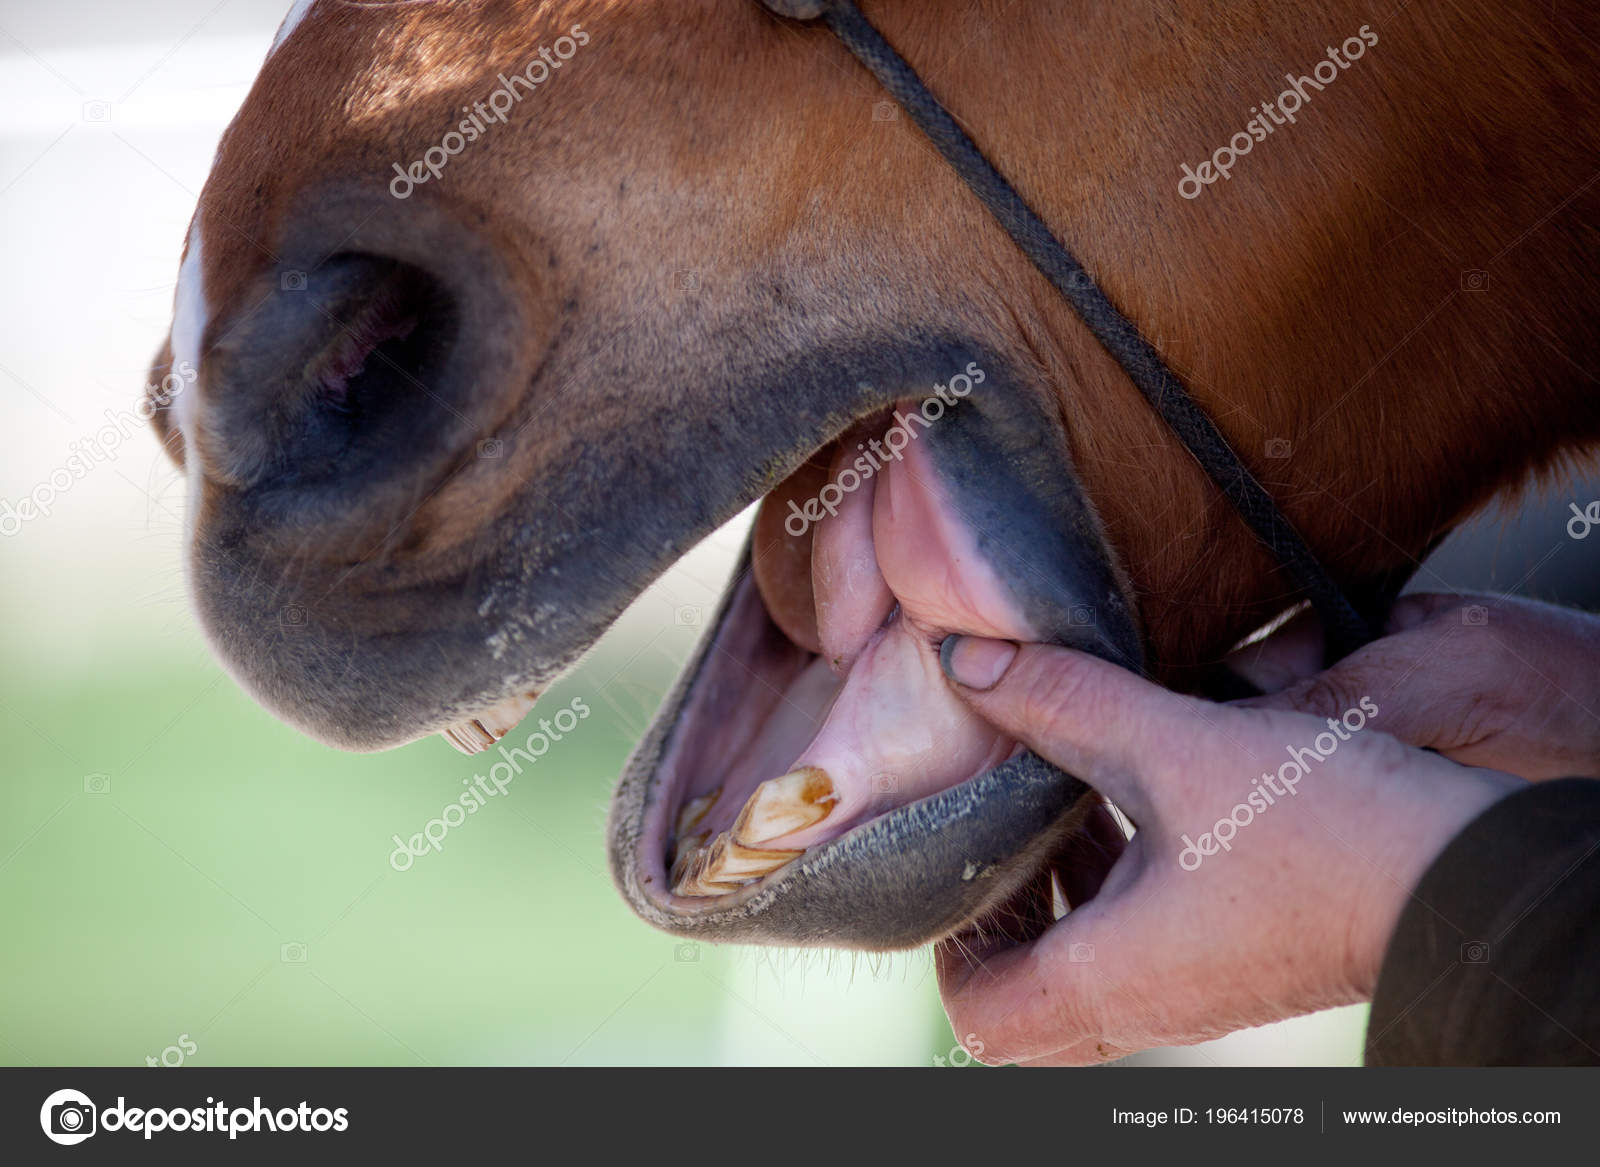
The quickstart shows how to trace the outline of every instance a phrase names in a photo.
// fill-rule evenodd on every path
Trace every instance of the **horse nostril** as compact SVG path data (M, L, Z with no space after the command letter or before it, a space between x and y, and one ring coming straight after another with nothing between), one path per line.
M307 486L376 467L385 450L412 447L444 429L453 410L442 376L459 327L455 299L441 281L421 268L386 257L341 252L308 271L286 269L271 271L264 299L212 349L207 369L206 469L214 477L231 486Z
M407 370L400 360L409 356L404 343L415 333L427 307L425 289L416 281L401 276L379 280L365 301L354 304L348 319L337 322L334 333L313 364L306 370L311 387L323 406L349 415L359 412L370 397L373 376L389 370L405 375ZM369 372L368 365L378 366L375 372Z

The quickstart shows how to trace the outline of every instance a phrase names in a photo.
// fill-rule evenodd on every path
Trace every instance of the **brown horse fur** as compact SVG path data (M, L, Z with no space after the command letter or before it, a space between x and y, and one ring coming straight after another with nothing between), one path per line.
M1441 0L1374 7L1342 0L1057 0L1051 2L867 0L863 7L1162 353L1339 578L1355 584L1414 561L1436 536L1532 469L1556 469L1600 437L1596 289L1600 268L1600 9L1520 0ZM748 0L538 0L359 6L323 1L272 56L222 143L199 205L208 349L248 317L306 190L331 180L383 184L542 44L580 24L592 40L530 101L456 158L424 194L484 236L512 271L529 335L569 351L602 322L650 339L670 376L608 384L595 362L479 388L484 437L538 416L499 472L523 475L563 454L570 418L658 414L662 443L689 444L722 406L696 397L695 369L716 367L750 332L716 327L744 305L793 346L819 321L916 322L959 330L1053 391L1084 483L1132 582L1157 675L1177 681L1287 602L1277 567L1110 360L905 119L883 113L884 94L825 31L777 20ZM344 571L416 568L456 555L509 491L470 469L441 483L395 533L388 513L352 517L325 540L303 532L286 559L305 577ZM1380 42L1197 200L1179 197L1180 165L1206 159L1276 94L1364 24ZM190 432L166 425L169 450L200 461L197 531L205 539L233 440L217 419L221 385L203 367ZM699 297L698 325L677 328L676 303ZM628 480L598 447L589 474Z

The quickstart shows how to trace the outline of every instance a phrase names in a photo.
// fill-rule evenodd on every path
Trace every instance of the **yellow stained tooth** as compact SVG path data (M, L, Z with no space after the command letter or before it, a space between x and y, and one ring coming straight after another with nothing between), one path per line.
M763 850L746 846L734 840L729 832L725 832L710 845L703 879L708 882L725 883L761 878L805 854L804 849L785 849Z
M689 897L709 897L727 894L738 889L737 884L726 884L707 878L708 864L710 853L709 848L701 848L694 852L688 867L674 887L674 894Z
M690 801L681 809L678 821L680 835L670 877L675 895L705 897L729 894L803 856L804 849L766 848L758 844L811 826L825 818L838 800L828 775L818 767L802 767L781 777L762 783L750 797L734 825L707 844L708 833L685 834L704 819L721 790Z
M704 870L706 853L703 847L680 854L674 866L674 894L682 896L696 896L715 894L703 890L698 880L699 873Z
M670 881L675 885L681 881L696 857L698 856L709 838L708 833L703 833L680 838L675 842L675 855L670 875Z
M717 800L721 793L721 787L709 793L689 801L681 807L677 821L675 833L680 837L687 834L697 826Z
M837 800L831 780L821 768L806 766L761 784L746 803L732 829L733 838L746 847L754 847L813 825L827 816Z

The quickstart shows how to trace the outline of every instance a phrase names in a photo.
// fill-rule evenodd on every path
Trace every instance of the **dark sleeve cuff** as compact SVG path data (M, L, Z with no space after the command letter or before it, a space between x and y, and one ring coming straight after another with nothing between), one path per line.
M1492 805L1458 835L1426 872L1403 912L1385 954L1369 1019L1365 1059L1368 1065L1600 1065L1600 893L1600 780L1565 779L1529 785Z

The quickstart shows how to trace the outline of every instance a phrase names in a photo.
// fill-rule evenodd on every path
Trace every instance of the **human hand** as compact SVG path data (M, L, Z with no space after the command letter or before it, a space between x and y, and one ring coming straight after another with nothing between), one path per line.
M963 638L945 654L954 689L987 719L1114 801L1139 828L1123 850L1109 846L1098 870L1061 873L1073 910L1031 941L1014 944L972 933L938 948L941 995L955 1031L981 1040L984 1061L1049 1065L1094 1063L1160 1045L1183 1044L1371 996L1385 947L1407 897L1433 859L1470 820L1521 783L1504 773L1464 767L1404 744L1381 731L1392 710L1357 698L1332 721L1298 712L1218 705L1169 692L1117 667L1070 650Z
M1300 619L1272 637L1234 653L1229 666L1268 694L1235 704L1336 716L1362 695L1370 695L1384 710L1381 729L1409 744L1432 749L1462 764L1489 767L1534 780L1562 777L1600 777L1600 616L1520 598L1418 594L1400 598L1392 611L1386 636L1321 672L1322 637L1314 619Z

